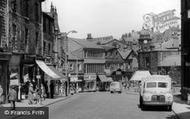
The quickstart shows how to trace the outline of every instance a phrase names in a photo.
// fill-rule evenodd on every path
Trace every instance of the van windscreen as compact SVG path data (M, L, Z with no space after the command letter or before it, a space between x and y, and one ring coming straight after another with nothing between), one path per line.
M158 87L161 88L167 88L168 84L169 83L163 82L158 82Z
M155 88L156 86L156 82L147 82L147 86L145 87L150 88Z

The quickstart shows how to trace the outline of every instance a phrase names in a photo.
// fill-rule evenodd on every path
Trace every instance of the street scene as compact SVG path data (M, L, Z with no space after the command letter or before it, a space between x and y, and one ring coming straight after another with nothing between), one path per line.
M0 116L4 119L72 119L189 119L190 117L190 57L190 37L189 33L190 29L190 0L146 0L146 2L142 0L58 0L0 0Z

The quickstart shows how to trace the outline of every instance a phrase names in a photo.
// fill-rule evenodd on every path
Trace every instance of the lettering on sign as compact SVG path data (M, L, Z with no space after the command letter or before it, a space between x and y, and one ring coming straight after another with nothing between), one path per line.
M170 10L163 12L159 14L150 13L143 16L144 22L143 27L144 29L153 30L155 32L161 32L161 33L170 28L171 27L175 27L180 26L180 18L176 16L175 12L176 12L175 8L174 10Z

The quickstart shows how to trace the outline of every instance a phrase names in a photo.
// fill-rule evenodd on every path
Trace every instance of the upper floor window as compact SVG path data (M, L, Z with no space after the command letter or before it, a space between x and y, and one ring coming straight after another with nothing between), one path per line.
M13 12L16 12L16 0L12 0L11 3L11 8Z
M50 55L51 48L51 44L49 42L48 47L48 54Z
M78 71L81 71L82 69L82 64L78 64Z
M43 45L43 50L45 54L46 51L46 42L44 40Z
M69 65L69 68L71 71L75 68L74 67L72 63Z
M39 19L39 7L38 3L35 3L35 19L38 23Z
M25 4L25 16L28 17L29 15L29 1L28 0L24 0Z
M37 32L36 31L36 35L35 44L36 42L35 46L37 47L38 43L38 37L39 33Z

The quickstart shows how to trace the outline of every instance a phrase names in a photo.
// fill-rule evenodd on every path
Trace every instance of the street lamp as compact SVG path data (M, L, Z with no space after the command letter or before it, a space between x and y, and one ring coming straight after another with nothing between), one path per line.
M65 95L67 96L67 94L70 93L70 84L68 76L68 56L67 58L68 50L68 35L71 33L77 33L77 31L73 30L72 30L68 32L61 33L61 37L62 35L66 41L65 55L65 73L67 82L66 85ZM61 50L62 48L63 43L62 45L62 39L61 42ZM68 93L67 92L68 89Z

